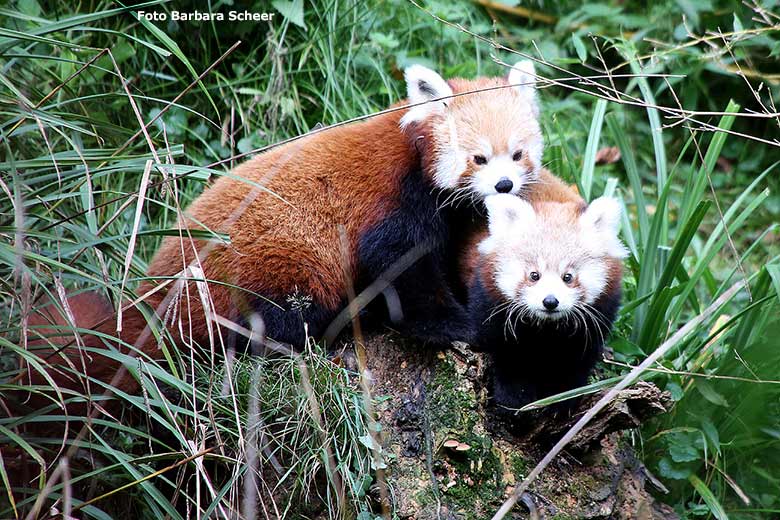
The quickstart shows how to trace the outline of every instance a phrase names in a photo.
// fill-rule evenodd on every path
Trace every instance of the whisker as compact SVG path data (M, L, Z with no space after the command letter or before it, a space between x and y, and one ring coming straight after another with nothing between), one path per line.
M502 302L495 306L492 311L490 315L483 321L483 325L484 324L491 320L495 316L504 310L505 310L512 304L512 300L507 300L509 301Z

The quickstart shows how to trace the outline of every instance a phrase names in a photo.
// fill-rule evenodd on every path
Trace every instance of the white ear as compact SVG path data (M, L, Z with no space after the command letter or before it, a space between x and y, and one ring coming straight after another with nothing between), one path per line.
M530 106L536 118L539 114L539 108L537 98L535 66L531 60L521 60L516 63L509 72L508 81Z
M520 233L526 226L536 224L536 215L532 205L516 196L509 194L495 194L485 198L484 202L488 211L488 223L489 235L478 245L478 249L483 255L493 252L501 242Z
M442 77L434 71L420 65L412 65L406 69L404 75L407 86L408 103L413 104L425 103L410 109L401 120L402 128L413 122L424 120L430 113L443 112L446 107L447 100L430 102L432 100L453 95L453 91Z
M534 223L536 219L536 215L532 206L526 201L514 195L508 194L496 194L485 198L485 204L488 210L488 222L490 235L499 236L504 236L508 233L514 234L518 231L518 227Z
M610 197L601 197L592 201L580 218L582 224L596 232L597 236L595 238L599 245L604 247L608 255L618 258L625 258L628 254L627 250L618 237L620 225L620 219L622 212L621 206L617 199Z

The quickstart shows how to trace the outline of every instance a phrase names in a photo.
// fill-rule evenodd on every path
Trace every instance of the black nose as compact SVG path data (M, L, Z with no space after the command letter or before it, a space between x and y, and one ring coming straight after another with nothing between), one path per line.
M506 177L502 177L495 186L496 191L499 193L509 193L512 189L513 183L510 179Z
M557 308L559 304L559 301L552 295L548 295L543 299L543 303L544 307L548 310L553 310Z

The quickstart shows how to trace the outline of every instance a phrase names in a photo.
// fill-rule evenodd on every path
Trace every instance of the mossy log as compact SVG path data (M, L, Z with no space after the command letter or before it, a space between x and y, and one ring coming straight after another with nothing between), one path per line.
M381 397L377 411L384 433L384 448L388 461L387 484L394 514L401 519L489 519L516 485L545 453L552 439L559 437L600 394L583 398L573 416L562 419L542 419L521 437L517 435L490 410L486 379L489 357L465 347L439 351L421 347L394 335L374 335L365 341L367 363L372 381L372 395ZM625 391L586 428L531 487L531 491L515 509L512 518L676 519L672 509L657 501L645 486L651 483L663 488L636 458L625 430L637 426L650 415L665 411L670 398L651 383L641 383Z

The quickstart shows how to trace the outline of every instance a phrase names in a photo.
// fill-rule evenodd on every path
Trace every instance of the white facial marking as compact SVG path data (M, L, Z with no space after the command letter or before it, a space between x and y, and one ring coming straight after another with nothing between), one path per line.
M434 182L439 188L450 189L456 187L458 183L461 173L466 169L467 156L460 150L457 129L454 121L451 117L447 117L448 141L446 144L442 143L437 155L434 174Z
M476 170L473 177L472 184L475 191L483 196L487 196L499 193L509 193L515 195L519 192L526 183L528 179L528 172L519 164L512 160L511 155L504 154L490 158L487 163ZM499 192L495 186L502 180L507 180L512 183L511 190L507 192Z
M541 169L543 149L543 141L540 132L538 138L531 139L527 142L523 153L527 155L531 161L534 167L534 176L538 177Z
M489 140L483 137L479 139L480 151L481 154L488 159L490 159L493 153L493 149L491 144Z
M617 236L620 206L613 200L595 202L579 217L570 204L542 203L544 211L540 216L529 203L509 195L494 195L484 199L488 210L489 236L478 246L482 254L493 254L496 287L505 298L518 304L538 319L555 320L570 316L575 312L587 312L586 306L591 305L605 292L609 278L610 258L620 258L626 251ZM545 307L545 298L555 298L557 305L550 299ZM563 279L568 273L572 279L567 283Z
M521 261L515 260L508 260L500 265L496 274L496 284L499 290L507 299L516 300L518 296L518 283L525 278L526 274L525 266Z
M538 178L542 167L542 159L544 143L538 123L534 118L527 122L527 126L531 127L530 131L522 132L515 131L508 139L507 142L508 149L511 157L517 151L522 152L523 158L530 160L533 169L528 175L535 179Z
M578 277L580 283L584 291L584 302L591 305L605 289L607 281L607 271L603 262L597 261L588 261L579 268Z
M532 311L536 316L545 319L557 319L566 315L577 302L578 298L577 290L566 285L556 271L544 271L540 273L541 277L535 284L526 286L520 293L520 297L526 307ZM547 309L544 304L544 300L549 296L554 297L558 302L557 307L551 310Z

